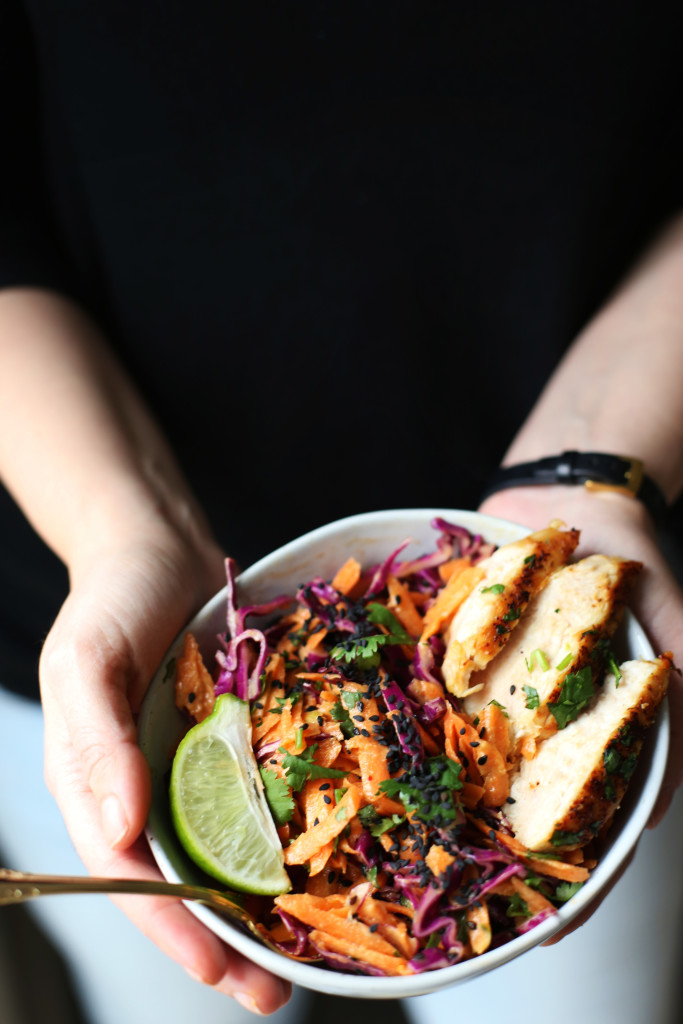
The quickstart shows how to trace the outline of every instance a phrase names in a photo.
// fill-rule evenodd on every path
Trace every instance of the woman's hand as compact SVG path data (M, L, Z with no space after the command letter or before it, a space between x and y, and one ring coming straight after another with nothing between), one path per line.
M47 783L57 801L78 852L90 872L111 877L160 878L142 834L150 803L150 773L136 740L135 717L148 684L171 641L195 611L225 583L221 551L209 541L192 544L162 521L98 551L89 550L87 560L72 575L72 590L46 642L41 662L41 686L45 718L45 770ZM192 975L241 1001L248 1009L272 1012L288 999L290 987L226 947L178 901L153 897L124 897L116 900L135 924Z
M141 834L150 805L150 772L136 741L135 717L148 683L174 637L197 609L223 584L222 554L173 454L137 390L89 317L71 302L55 294L34 289L6 289L0 298L0 475L37 531L69 568L71 591L45 643L40 672L45 718L46 780L57 800L74 843L87 868L97 875L148 878L159 877ZM290 987L228 949L179 902L149 897L127 897L116 901L150 938L194 975L254 1009L271 1012L288 998Z
M553 519L562 519L568 526L580 529L581 539L577 554L580 558L595 552L622 556L642 561L644 569L630 604L636 616L646 630L655 652L673 651L675 664L683 666L683 595L658 545L649 515L637 499L609 492L591 493L582 488L557 485L508 489L491 496L480 507L481 512L514 521L535 529L544 527ZM673 670L668 691L671 726L671 740L666 775L648 826L655 827L666 812L675 791L683 779L683 682L680 672ZM607 889L594 901L574 924L550 941L557 941L582 924L592 915L607 894Z

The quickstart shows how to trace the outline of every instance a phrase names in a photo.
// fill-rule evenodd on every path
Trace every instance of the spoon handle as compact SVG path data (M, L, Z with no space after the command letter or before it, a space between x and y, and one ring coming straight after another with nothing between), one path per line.
M155 880L116 879L31 874L0 868L0 906L15 904L46 895L88 893L159 895L202 902L221 912L246 928L260 941L272 949L278 950L241 904L239 895L220 891L201 886Z
M42 895L71 893L146 894L164 895L184 899L197 900L225 907L232 907L241 915L245 913L235 897L205 887L153 880L133 880L30 874L0 868L0 905L22 902Z

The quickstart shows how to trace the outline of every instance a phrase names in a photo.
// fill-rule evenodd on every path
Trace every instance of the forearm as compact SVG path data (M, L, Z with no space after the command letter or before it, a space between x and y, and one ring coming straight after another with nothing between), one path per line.
M74 572L93 549L113 543L122 530L147 529L160 522L197 537L209 533L169 448L133 386L104 343L95 325L73 305L53 294L26 289L0 292L0 476L40 535Z
M504 463L508 465L571 449L610 452L638 457L671 502L683 489L683 217L679 217L655 243L611 299L577 339L558 368L506 454Z

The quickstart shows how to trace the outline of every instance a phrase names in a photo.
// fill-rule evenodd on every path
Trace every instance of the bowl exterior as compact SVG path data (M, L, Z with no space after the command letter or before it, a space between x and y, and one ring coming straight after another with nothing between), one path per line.
M494 950L454 966L408 977L386 978L344 974L313 965L300 963L268 950L208 908L190 902L187 907L226 943L273 973L303 987L338 996L386 999L425 994L479 976L501 965L549 938L579 915L616 874L634 848L654 806L662 782L668 750L668 713L665 706L646 742L624 804L611 831L601 861L578 894L535 929ZM379 562L408 537L412 538L404 557L415 557L434 547L436 535L430 524L435 515L456 523L498 545L523 537L529 530L519 525L469 511L442 509L410 509L368 513L343 519L316 530L280 548L246 570L238 579L237 596L240 603L264 602L282 593L293 592L300 584L319 574L328 579L351 554L366 565ZM174 704L174 668L188 630L194 634L208 666L213 663L218 634L225 631L225 589L213 597L188 624L170 648L150 684L139 718L139 739L152 773L153 796L146 836L161 871L169 881L200 882L206 881L189 859L175 836L168 808L168 777L174 751L187 725ZM618 638L622 657L653 657L645 632L628 612Z

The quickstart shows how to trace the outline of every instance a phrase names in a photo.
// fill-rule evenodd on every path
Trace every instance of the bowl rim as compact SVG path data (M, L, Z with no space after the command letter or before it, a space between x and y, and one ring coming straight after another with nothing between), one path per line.
M577 918L608 885L628 859L648 821L663 780L669 745L669 703L664 699L656 721L648 734L636 773L641 791L629 814L583 888L552 916L530 931L494 949L454 965L414 975L390 977L348 974L325 967L302 963L269 950L219 916L209 908L195 903L186 903L191 912L224 941L264 969L308 989L341 996L376 999L392 999L425 994L471 979L506 963L548 939ZM237 581L237 595L253 586L280 563L348 531L386 530L412 519L425 526L436 516L486 534L506 533L508 542L531 532L529 528L513 522L467 510L436 508L406 508L363 513L337 520L313 530L271 552L241 573ZM151 681L140 711L138 726L140 744L149 761L158 694L185 633L197 623L211 621L225 606L225 587L199 610L176 637ZM170 881L187 881L170 860L161 832L167 831L153 805L145 834L160 872ZM644 630L628 609L624 618L633 657L655 657ZM647 770L640 762L650 761Z

